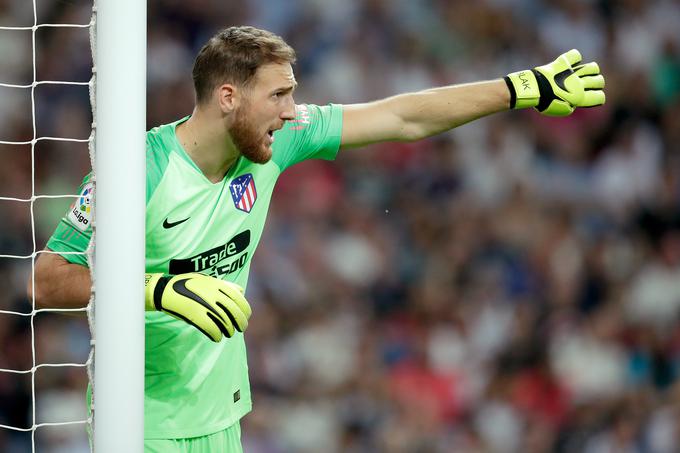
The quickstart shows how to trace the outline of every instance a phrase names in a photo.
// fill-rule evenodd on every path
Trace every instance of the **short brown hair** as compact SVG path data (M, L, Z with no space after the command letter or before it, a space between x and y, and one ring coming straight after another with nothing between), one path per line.
M249 26L239 26L223 29L211 38L203 47L197 55L192 71L197 103L200 104L208 99L213 89L223 83L230 83L246 85L250 82L260 66L270 63L294 63L296 58L294 50L280 37L268 31Z

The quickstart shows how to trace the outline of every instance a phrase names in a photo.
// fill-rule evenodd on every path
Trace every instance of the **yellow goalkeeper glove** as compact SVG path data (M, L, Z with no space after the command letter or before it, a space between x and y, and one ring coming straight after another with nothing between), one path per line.
M511 93L510 107L514 109L534 107L542 114L550 116L566 116L570 114L578 107L594 107L605 103L605 95L603 90L605 81L596 62L581 64L581 55L578 50L573 49L561 55L551 63L528 70L511 73L504 78Z
M219 342L223 335L231 337L235 331L243 332L248 327L248 319L251 314L251 309L243 294L243 289L236 284L198 273L190 273L174 275L155 274L145 274L145 310L150 311L156 310L164 312L193 326L215 342Z

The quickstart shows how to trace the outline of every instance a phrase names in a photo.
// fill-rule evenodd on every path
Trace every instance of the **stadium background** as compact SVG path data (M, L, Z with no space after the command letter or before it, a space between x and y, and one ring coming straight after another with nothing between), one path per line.
M190 73L194 53L216 29L233 24L253 24L280 33L297 51L298 103L349 103L437 85L487 79L545 62L574 46L589 60L597 59L607 79L607 105L562 119L544 118L532 111L504 113L419 143L382 145L341 153L336 163L309 162L291 169L280 181L261 245L254 260L248 294L255 311L247 336L255 409L243 422L243 443L247 452L514 452L672 452L680 442L680 119L680 2L672 0L487 0L478 2L431 0L255 0L235 2L212 0L150 0L148 39L148 127L189 114L193 102ZM91 64L87 30L38 29L36 53L38 79L89 81ZM38 136L88 137L91 117L86 88L37 87L36 120ZM40 142L36 147L35 173L37 194L73 193L89 166L86 146ZM36 373L37 421L62 421L84 417L84 370L42 370ZM83 319L41 313L35 317L37 362L85 361L89 347L89 332ZM32 65L30 32L0 31L0 81L30 84ZM0 368L27 369L32 365L29 319L0 314ZM30 91L0 88L0 140L32 139ZM24 203L0 201L0 253L31 253L31 215ZM31 377L0 373L0 423L30 427ZM31 193L30 146L1 146L0 189L2 196L28 197ZM30 311L24 290L31 263L3 258L0 262L0 308ZM38 22L88 23L91 1L38 0ZM38 430L38 452L79 452L87 450L83 426ZM69 201L36 201L36 245L41 249ZM31 1L0 0L0 26L32 25ZM30 452L30 435L0 429L0 452Z

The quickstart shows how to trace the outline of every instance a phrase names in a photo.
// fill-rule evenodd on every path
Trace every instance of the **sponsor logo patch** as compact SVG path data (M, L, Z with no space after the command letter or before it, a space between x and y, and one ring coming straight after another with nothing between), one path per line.
M229 274L238 270L244 266L248 258L248 253L244 252L250 243L250 230L246 230L236 235L224 244L218 246L198 253L188 258L174 259L170 260L169 269L169 274L179 274L193 272L201 272L213 276L220 276Z
M67 217L71 222L75 226L82 231L84 231L91 225L92 211L93 183L87 183L83 188L81 193L77 200L71 205L70 210Z
M257 198L257 193L254 181L254 176L249 173L238 177L233 180L230 185L230 190L235 207L240 210L247 213L251 211L254 204Z

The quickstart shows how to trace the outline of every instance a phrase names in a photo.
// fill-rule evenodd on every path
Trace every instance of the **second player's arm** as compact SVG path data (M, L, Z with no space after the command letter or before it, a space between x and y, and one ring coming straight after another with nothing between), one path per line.
M509 109L510 105L510 94L504 79L456 85L430 89L418 92L402 94L369 103L349 105L343 107L343 127L341 143L342 148L360 147L371 143L387 141L412 141L422 139L456 127L484 116Z
M91 282L90 271L87 267L69 262L61 256L55 253L41 253L35 263L34 275L35 286L29 278L27 292L30 303L35 296L35 309L45 308L70 309L84 308L89 302L91 290Z

